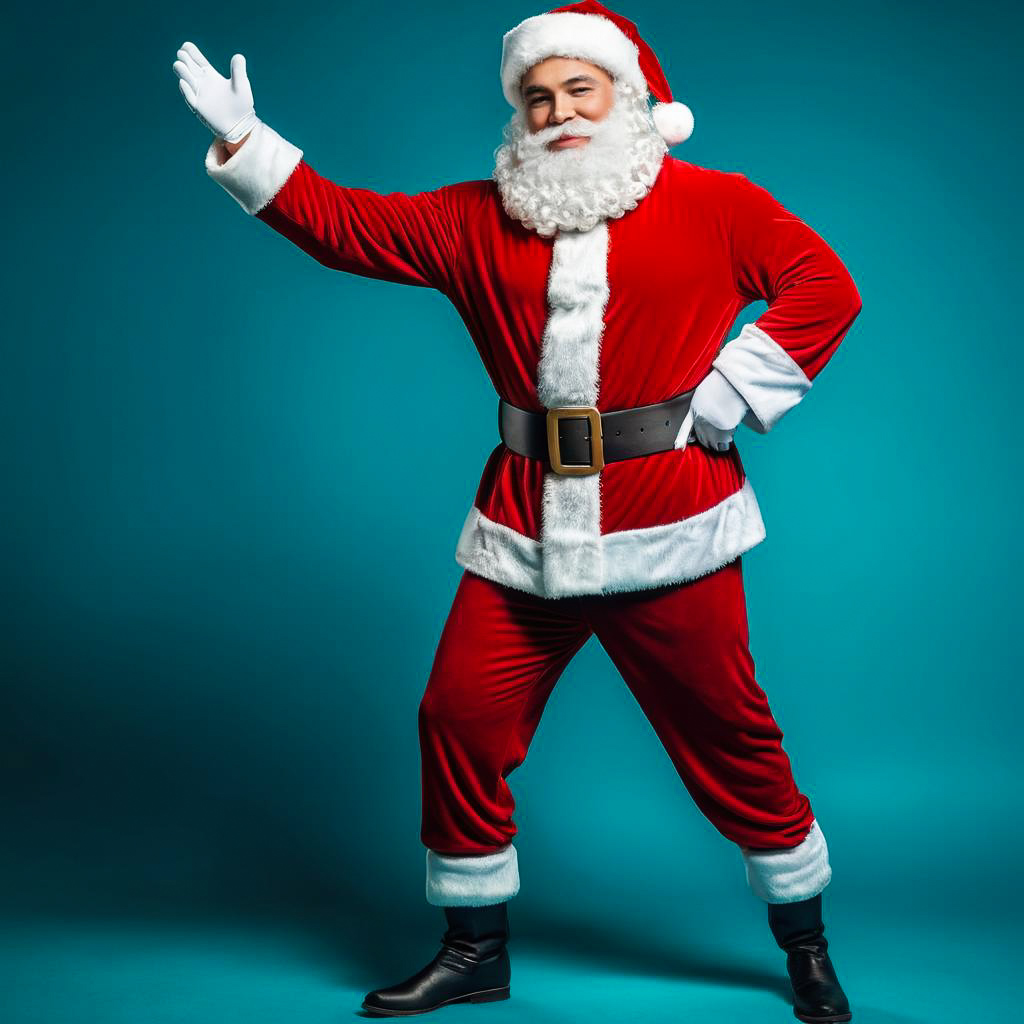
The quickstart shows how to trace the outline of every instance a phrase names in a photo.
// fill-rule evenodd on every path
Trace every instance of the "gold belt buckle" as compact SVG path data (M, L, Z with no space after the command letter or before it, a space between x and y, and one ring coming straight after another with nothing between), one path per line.
M591 475L605 468L600 413L596 407L560 407L548 409L546 419L549 460L553 471L562 475ZM590 443L591 459L590 464L564 464L561 460L559 436L559 424L562 419L584 419L589 420L590 430L588 439Z

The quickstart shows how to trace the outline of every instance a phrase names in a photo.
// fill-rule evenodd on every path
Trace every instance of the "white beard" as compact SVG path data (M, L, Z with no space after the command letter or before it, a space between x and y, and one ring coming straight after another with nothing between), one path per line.
M587 231L604 219L616 218L635 208L654 184L668 148L655 126L645 98L629 85L617 81L613 83L615 98L612 108L600 122L580 117L530 133L522 109L518 109L502 131L506 141L495 151L495 167L492 176L497 183L506 213L544 237L553 235L559 230ZM565 134L590 136L585 145L559 150L548 149L547 143Z

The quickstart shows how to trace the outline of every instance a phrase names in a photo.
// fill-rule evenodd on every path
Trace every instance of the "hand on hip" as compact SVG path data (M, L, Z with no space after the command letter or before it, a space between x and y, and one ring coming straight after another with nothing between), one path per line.
M726 451L732 443L734 432L750 408L741 395L717 368L712 367L711 371L700 383L693 394L688 412L680 431L687 444L694 437L709 450Z

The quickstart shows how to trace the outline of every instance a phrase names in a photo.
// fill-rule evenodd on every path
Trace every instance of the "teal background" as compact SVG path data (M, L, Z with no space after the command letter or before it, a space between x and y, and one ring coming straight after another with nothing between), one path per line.
M495 395L456 313L438 293L333 273L245 214L203 171L209 134L184 104L171 68L179 44L191 38L225 74L232 52L246 53L258 113L336 182L407 193L489 174L508 110L497 86L501 33L542 8L526 4L125 4L13 10L2 73L6 115L3 418L3 628L0 990L8 1022L330 1021L355 1014L365 990L406 977L436 951L441 913L424 902L416 709L460 571L453 550L495 435ZM829 938L858 1022L988 1021L1017 1007L1007 973L1020 954L1019 476L1016 446L1021 144L1015 52L1022 16L1011 4L633 3L615 8L638 23L697 125L679 158L748 175L823 234L852 271L865 309L808 398L767 437L741 429L738 442L765 516L769 539L744 557L752 651L795 767L829 841L835 878L825 895ZM440 1012L471 1020L788 1021L784 966L734 848L700 816L614 668L593 639L559 681L527 762L514 774L522 891L511 906L516 980L510 1002ZM369 418L378 442L366 450L352 440ZM446 457L415 450L428 430Z

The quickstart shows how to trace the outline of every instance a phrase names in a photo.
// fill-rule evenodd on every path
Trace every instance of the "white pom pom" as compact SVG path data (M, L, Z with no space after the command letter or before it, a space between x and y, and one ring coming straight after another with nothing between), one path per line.
M669 147L679 144L691 136L694 125L693 115L689 107L677 101L669 103L658 103L652 109L652 114L656 128Z

